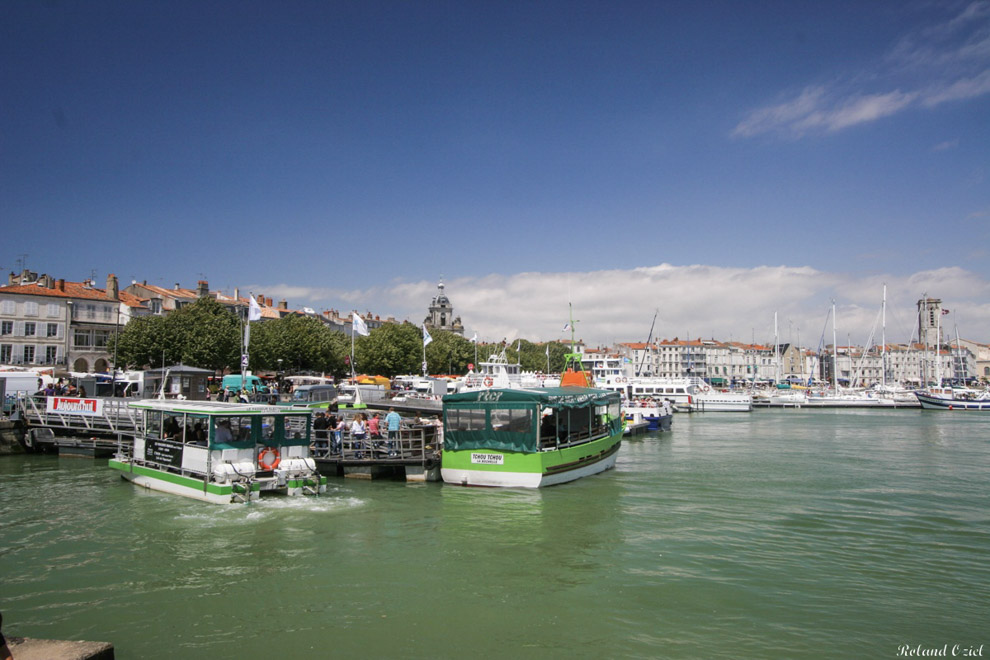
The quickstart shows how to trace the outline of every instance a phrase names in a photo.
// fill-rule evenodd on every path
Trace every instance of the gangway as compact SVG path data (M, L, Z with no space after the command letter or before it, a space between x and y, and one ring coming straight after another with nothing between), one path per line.
M65 397L19 396L16 402L16 413L26 426L27 444L57 442L56 437L63 436L110 439L120 437L131 439L141 420L141 411L129 408L128 403L134 399L124 398L108 398L69 399ZM65 401L76 402L76 405L62 405Z

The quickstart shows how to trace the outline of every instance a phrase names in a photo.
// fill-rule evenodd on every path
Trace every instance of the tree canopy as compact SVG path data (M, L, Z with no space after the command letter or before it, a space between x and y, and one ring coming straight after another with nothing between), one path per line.
M133 318L117 336L111 338L111 351L116 346L118 364L132 368L156 368L180 363L221 372L239 372L243 337L243 322L228 308L211 298L202 298L168 315ZM277 371L285 373L318 372L341 377L350 374L351 336L327 326L316 318L294 313L281 318L250 323L249 366L254 371ZM424 353L422 328L408 322L383 324L365 336L353 338L355 372L393 377L397 375L421 373ZM433 329L425 353L428 374L466 374L470 364L488 359L492 353L503 349L503 344L475 344L461 336L447 331ZM535 344L524 340L505 347L509 360L518 359L524 370L547 371L547 352L551 371L562 371L567 347L559 343Z

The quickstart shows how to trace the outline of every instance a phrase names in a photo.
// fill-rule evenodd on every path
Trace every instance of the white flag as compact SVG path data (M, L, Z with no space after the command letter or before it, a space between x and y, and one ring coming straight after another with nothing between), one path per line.
M423 335L423 342L424 348L433 340L424 323L422 327Z
M545 353L546 353L547 356L549 356L549 344L547 344Z
M248 314L248 321L259 321L262 316L262 312L260 307L253 295L250 295L249 309Z
M367 336L370 334L366 324L362 318L354 311L352 314L353 331L358 334L362 336Z
M473 343L477 343L478 336L476 332L470 341Z
M570 323L568 323L563 327L562 332L567 331L570 327Z

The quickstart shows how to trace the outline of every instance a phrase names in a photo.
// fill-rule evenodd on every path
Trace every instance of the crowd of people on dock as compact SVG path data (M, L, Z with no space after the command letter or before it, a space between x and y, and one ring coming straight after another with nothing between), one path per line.
M338 454L342 453L344 440L348 437L351 442L350 448L356 451L356 458L364 458L364 452L385 451L391 459L399 455L401 430L443 426L438 415L428 420L417 417L410 419L403 419L394 408L390 408L387 414L359 412L348 418L336 412L317 412L313 424L315 450Z

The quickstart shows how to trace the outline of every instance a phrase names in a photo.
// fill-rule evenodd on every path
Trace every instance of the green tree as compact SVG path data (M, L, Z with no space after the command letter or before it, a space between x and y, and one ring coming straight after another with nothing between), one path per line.
M474 362L474 344L461 336L451 332L442 330L431 330L432 342L426 346L426 354L429 374L439 374L462 375L468 372L467 364Z
M109 350L116 353L118 366L128 368L159 367L180 362L182 355L182 346L179 338L178 325L169 321L168 317L149 316L135 318L129 321L122 331L110 337Z
M399 324L386 323L370 332L369 336L357 338L355 342L355 368L357 373L381 375L391 378L396 375L421 373L422 356L422 338L421 329L407 322Z
M220 371L239 366L242 340L239 320L230 310L214 299L204 297L166 317L168 321L176 326L176 333L181 339L181 361L188 365Z

